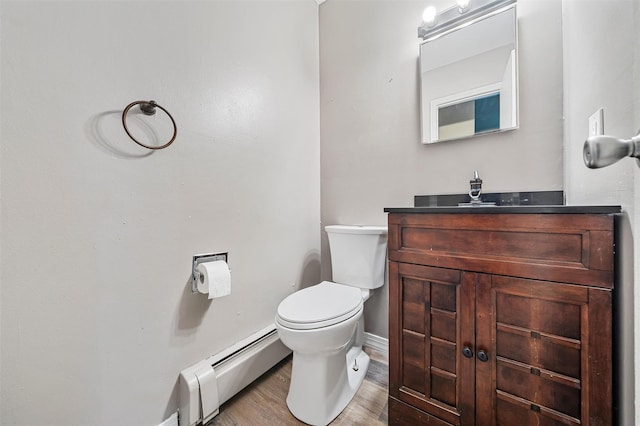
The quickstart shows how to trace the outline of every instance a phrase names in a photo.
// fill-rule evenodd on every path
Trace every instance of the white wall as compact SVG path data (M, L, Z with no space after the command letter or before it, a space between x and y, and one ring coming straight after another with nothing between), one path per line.
M272 322L277 304L294 289L319 280L319 122L318 5L313 1L236 2L228 1L116 2L2 1L0 12L2 23L0 190L2 196L1 237L1 425L157 425L176 411L176 382L181 369L212 354ZM174 145L150 155L127 139L119 120L122 110L130 101L154 99L173 114L179 128ZM233 282L232 296L212 301L190 293L188 282L194 253L229 251Z
M634 261L636 274L640 267L633 254L640 252L636 229L638 225L636 200L640 200L640 186L633 183L639 174L635 161L627 159L605 168L592 170L584 165L582 154L583 143L588 135L588 117L600 107L604 107L604 130L606 134L627 138L635 134L640 125L640 74L638 70L640 37L640 3L636 0L621 0L609 1L595 0L585 1L563 0L564 29L565 105L565 187L568 204L620 204L624 212L618 227L617 255L618 276L614 311L616 315L615 323L618 331L617 354L615 366L618 370L618 393L614 399L620 412L619 425L631 425L640 423L640 410L634 407L634 397L640 390L639 373L633 374L634 366L639 365L638 350L640 346L640 314L634 312L640 301L640 295L634 291Z
M331 0L320 6L321 145L322 224L347 223L386 224L385 207L412 206L414 195L431 194L466 193L474 170L478 170L487 192L541 190L558 190L563 188L562 54L561 1L518 0L520 84L520 130L483 136L473 139L425 145L420 144L419 101L419 42L417 31L423 10L431 1L387 0L365 1ZM375 294L365 305L366 329L378 335L387 336L388 297L385 288ZM328 246L323 234L323 278L330 277Z

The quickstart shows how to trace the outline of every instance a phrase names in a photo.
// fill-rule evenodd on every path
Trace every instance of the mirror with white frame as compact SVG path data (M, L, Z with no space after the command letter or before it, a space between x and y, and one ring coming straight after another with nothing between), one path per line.
M443 31L433 31L433 36L428 29L420 35L425 39L420 48L421 113L422 139L423 144L468 138L489 133L517 129L518 123L517 20L515 3L511 2L505 7L491 10L470 20L460 20L454 27L450 25Z

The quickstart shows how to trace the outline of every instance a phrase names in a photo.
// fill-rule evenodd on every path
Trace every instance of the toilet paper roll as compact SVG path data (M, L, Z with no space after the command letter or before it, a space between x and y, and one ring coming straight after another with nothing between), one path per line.
M202 263L198 264L197 269L200 274L200 277L197 283L197 288L200 293L207 294L209 299L221 297L231 294L231 283L230 270L227 263L223 260L217 260L215 261Z

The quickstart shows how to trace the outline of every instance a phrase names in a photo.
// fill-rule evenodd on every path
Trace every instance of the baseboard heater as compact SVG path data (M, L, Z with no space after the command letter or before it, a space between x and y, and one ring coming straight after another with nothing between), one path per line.
M200 423L204 424L218 414L220 406L287 356L292 352L279 339L275 325L271 325L259 331L217 354L181 371L179 379L179 407L178 418L179 426L192 426Z

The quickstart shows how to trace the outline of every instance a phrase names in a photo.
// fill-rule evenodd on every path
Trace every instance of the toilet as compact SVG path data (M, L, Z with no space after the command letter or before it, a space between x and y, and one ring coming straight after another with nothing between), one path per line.
M355 226L334 225L326 227L331 255L332 279L300 290L286 297L278 306L275 322L281 341L294 352L290 387L286 402L289 409L296 418L310 425L327 425L347 406L363 381L369 365L369 357L362 349L364 338L363 306L372 290L383 285L387 242L387 228L383 226Z

